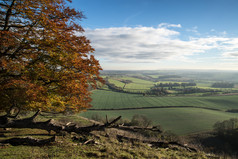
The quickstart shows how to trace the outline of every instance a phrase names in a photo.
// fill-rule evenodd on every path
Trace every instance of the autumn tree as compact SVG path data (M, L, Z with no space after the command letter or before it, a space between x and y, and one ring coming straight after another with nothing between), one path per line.
M89 41L83 34L84 31L78 22L84 17L82 13L67 6L67 3L72 0L0 0L0 112L9 112L10 108L15 108L29 110L34 110L55 111L62 112L68 110L78 112L90 107L90 91L88 91L89 86L96 88L97 82L102 80L99 76L100 67L99 63L92 54L94 50L91 46Z

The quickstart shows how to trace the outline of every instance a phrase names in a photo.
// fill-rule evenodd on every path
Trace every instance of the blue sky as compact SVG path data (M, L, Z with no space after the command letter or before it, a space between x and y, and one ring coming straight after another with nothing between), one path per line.
M238 0L73 0L71 6L83 12L87 18L79 22L85 30L84 35L88 37L96 51L94 55L100 62L104 70L147 70L170 69L206 69L229 70L238 70Z

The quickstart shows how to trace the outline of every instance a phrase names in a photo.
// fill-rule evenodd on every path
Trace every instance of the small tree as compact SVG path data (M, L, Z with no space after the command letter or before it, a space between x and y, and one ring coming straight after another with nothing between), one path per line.
M236 132L238 128L238 119L236 118L231 118L231 119L220 122L216 122L213 127L214 127L214 131L217 132L218 135L222 135L222 136L226 135L230 135L230 133Z
M81 34L84 30L77 22L84 17L82 13L68 7L65 0L0 0L0 91L0 111L7 111L11 108L16 107L29 110L62 111L70 110L75 111L80 111L90 107L90 93L88 90L88 86L96 87L98 81L102 81L98 74L101 68L98 62L92 54L94 50L91 46L89 40ZM71 0L66 1L71 2Z
M152 122L152 121L145 116L143 115L142 115L137 114L133 116L131 121L131 125L139 126L146 127L151 126Z
M132 83L132 81L130 80L121 80L122 83L124 83L124 85L122 89L124 89L127 84Z

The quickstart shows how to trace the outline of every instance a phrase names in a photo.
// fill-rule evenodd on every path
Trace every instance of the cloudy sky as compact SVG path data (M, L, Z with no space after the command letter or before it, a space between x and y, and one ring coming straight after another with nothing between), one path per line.
M228 70L238 70L238 0L73 0L72 7L82 11L87 18L79 22L84 27L85 31L84 35L88 37L96 51L94 55L100 62L104 70L147 70L170 69L205 69Z

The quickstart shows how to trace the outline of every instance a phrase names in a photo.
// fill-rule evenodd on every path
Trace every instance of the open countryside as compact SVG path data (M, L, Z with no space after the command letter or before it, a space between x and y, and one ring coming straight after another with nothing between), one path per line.
M191 72L174 71L172 72L168 71L168 73L164 72L151 72L144 71L140 72L123 72L115 71L103 73L103 77L108 80L110 84L114 85L116 89L111 89L106 85L99 89L94 91L92 96L93 100L91 103L93 107L81 115L91 118L90 117L94 114L98 114L103 117L108 116L111 118L121 115L126 119L131 119L136 114L140 114L144 115L153 121L153 125L161 125L165 131L169 131L178 135L185 135L212 130L213 126L216 122L238 117L238 113L234 113L233 111L238 109L238 101L237 84L234 80L238 77L236 73L222 72L210 72L210 76L207 76L208 72L199 72L191 74ZM197 86L192 86L172 88L165 87L167 94L146 95L146 91L148 93L152 89L154 85L170 83L170 84L177 83L187 83L189 82L195 82ZM215 83L233 83L233 88L222 88L212 87ZM190 89L196 92L188 92ZM187 90L187 93L183 93L183 90ZM229 77L236 77L234 78L227 78Z
M234 0L193 0L88 0L0 0L0 159L23 159L27 158L48 159L71 159L103 158L111 159L238 159L238 33L237 29L238 1Z

